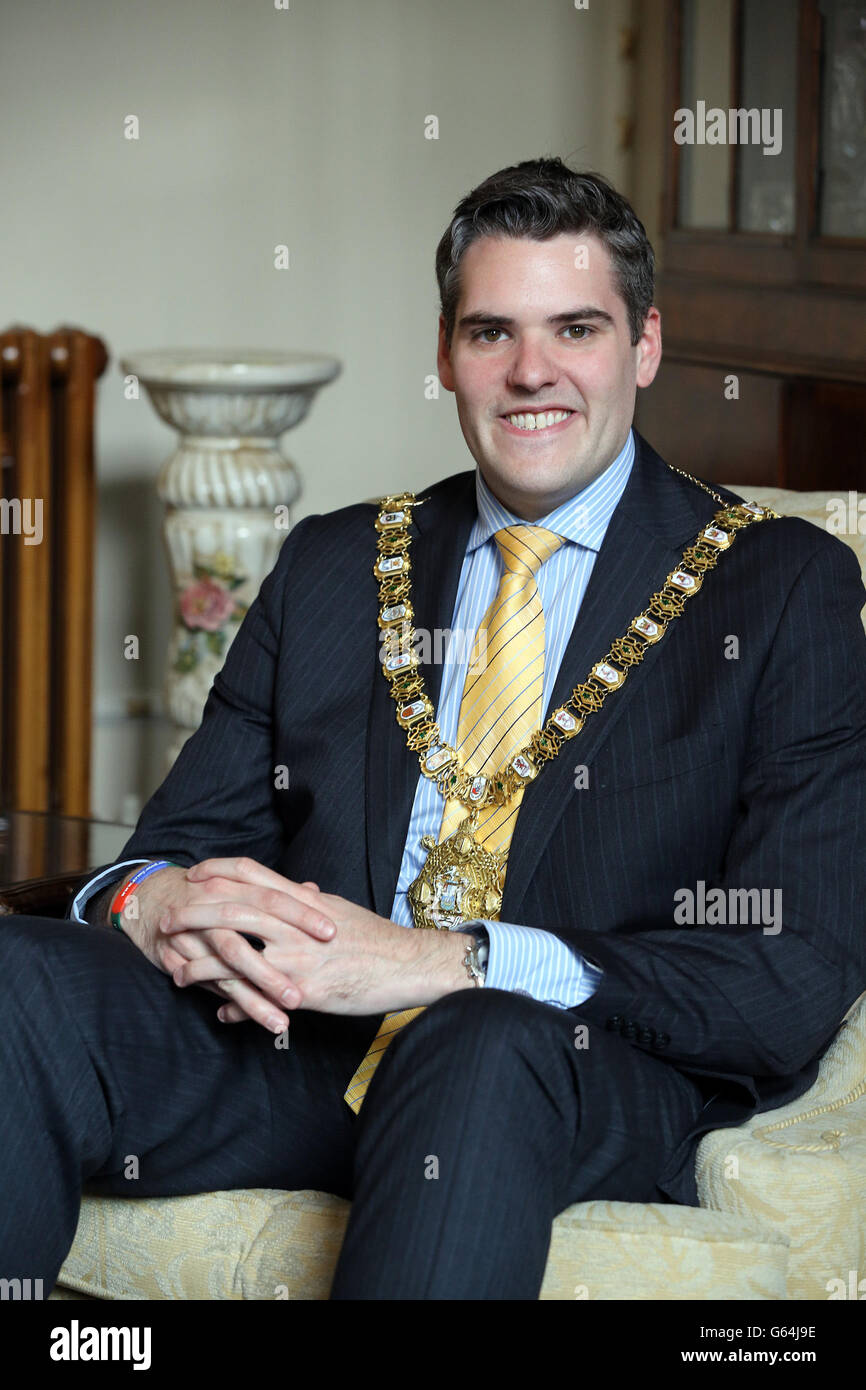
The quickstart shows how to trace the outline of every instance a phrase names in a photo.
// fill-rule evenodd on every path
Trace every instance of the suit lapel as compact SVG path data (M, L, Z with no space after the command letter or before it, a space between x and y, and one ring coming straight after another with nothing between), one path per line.
M435 631L450 628L461 570L470 532L477 515L474 470L452 476L417 495L426 499L415 511L411 531L411 595L415 631L425 631L430 635L421 652L432 658L419 668L435 710L438 702L442 676L442 663L433 661L436 653ZM412 806L420 772L417 754L406 748L405 734L396 721L394 700L377 658L371 701L367 745L367 853L374 908L379 915L390 917ZM375 555L375 533L370 519L371 555ZM369 639L376 644L379 632L375 625Z
M599 552L555 682L545 718L565 700L628 627L681 558L683 546L696 535L701 523L700 494L682 485L640 435L636 434L635 460L629 482L612 517ZM519 923L522 903L539 860L574 793L574 765L590 765L615 724L651 678L655 662L662 657L667 638L648 652L640 665L631 669L622 688L608 696L602 709L587 718L584 728L540 773L524 794L509 851L500 919Z
M547 715L567 698L657 590L708 513L697 490L682 484L638 433L631 477L609 524L555 681ZM520 922L520 909L533 873L573 793L574 764L590 764L619 718L646 683L665 646L664 640L629 674L623 688L610 695L601 711L589 717L582 732L545 768L525 792L509 852L501 920ZM390 917L419 771L417 756L408 749L395 717L395 706L377 660L370 709L367 749L367 855L375 912ZM418 495L429 499L416 511L412 528L412 598L415 629L433 632L450 626L466 546L476 514L475 473L471 471L453 476ZM441 688L442 664L427 662L420 669L435 709ZM371 521L371 556L375 551Z

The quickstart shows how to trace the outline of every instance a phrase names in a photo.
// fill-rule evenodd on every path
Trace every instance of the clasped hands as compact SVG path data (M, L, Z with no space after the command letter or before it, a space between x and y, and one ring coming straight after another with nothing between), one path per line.
M296 883L248 857L204 860L190 867L176 883L177 894L155 922L155 961L181 987L197 984L231 999L217 1013L225 1023L252 1019L278 1035L288 1027L287 1010L301 1008L340 1014L370 1014L429 1004L444 994L473 984L461 967L466 938L443 932L410 930L341 897L321 892L315 882ZM260 939L265 946L258 951L243 934Z

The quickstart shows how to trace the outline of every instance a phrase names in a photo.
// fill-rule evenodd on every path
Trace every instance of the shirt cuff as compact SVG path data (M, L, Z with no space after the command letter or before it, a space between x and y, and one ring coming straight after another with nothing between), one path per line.
M93 896L105 888L114 880L121 881L126 875L126 870L135 865L145 864L152 861L146 859L135 859L113 865L85 883L74 898L71 911L71 919L81 924L88 925L87 918L83 915L87 903Z
M471 934L473 926L483 925L489 934L489 951L485 987L508 990L563 1009L573 1008L586 1001L595 991L603 975L602 969L590 964L577 949L570 946L546 930L486 919L475 919L462 925L456 930Z

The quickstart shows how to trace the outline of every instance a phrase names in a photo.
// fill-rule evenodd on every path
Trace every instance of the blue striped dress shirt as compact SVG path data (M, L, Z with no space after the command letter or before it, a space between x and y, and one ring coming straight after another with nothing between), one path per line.
M634 442L631 430L623 450L603 473L576 495L534 523L565 538L565 543L538 569L536 581L545 617L545 653L541 720L546 719L552 689L610 519L629 479L634 458ZM451 621L451 640L444 644L444 660L437 720L443 741L455 746L463 690L474 636L498 589L504 565L493 535L502 528L522 523L492 493L476 468L477 518L469 537ZM603 973L550 932L515 924L484 920L490 942L485 987L514 991L561 1008L574 1007L592 995ZM391 916L396 923L413 925L407 890L420 871L427 853L419 845L423 834L439 835L444 803L434 781L419 775ZM464 923L458 930L471 933L472 923Z
M634 440L631 430L622 451L604 472L575 496L534 523L565 537L565 543L542 566L535 577L545 617L545 655L542 704L546 719L552 689L600 548L614 510L628 482L634 459ZM474 636L499 587L503 564L493 534L504 527L522 523L492 493L476 468L477 517L469 537L450 627L452 638L444 644L442 680L437 718L443 741L455 744L464 684ZM485 919L490 944L485 987L511 990L561 1008L576 1007L592 994L603 973L549 931ZM419 843L423 834L439 835L444 803L435 783L419 774L391 915L392 920L411 928L413 920L406 890L421 869L426 854ZM81 922L88 899L143 859L121 862L91 880L75 895L72 917ZM471 933L472 923L464 923L458 930Z

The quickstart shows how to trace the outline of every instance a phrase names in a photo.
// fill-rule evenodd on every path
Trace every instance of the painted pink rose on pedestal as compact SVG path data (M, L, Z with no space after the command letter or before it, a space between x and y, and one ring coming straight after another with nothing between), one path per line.
M194 578L178 594L178 613L187 637L179 646L172 666L178 674L193 671L205 655L223 656L229 639L228 624L239 624L247 610L247 605L235 597L234 591L247 580L248 576L238 570L234 561L222 552L217 552L207 565L199 560L194 566Z
M191 584L181 593L179 602L181 615L186 626L191 629L199 628L214 632L228 620L235 608L235 601L231 593L221 584L210 578L203 578Z

